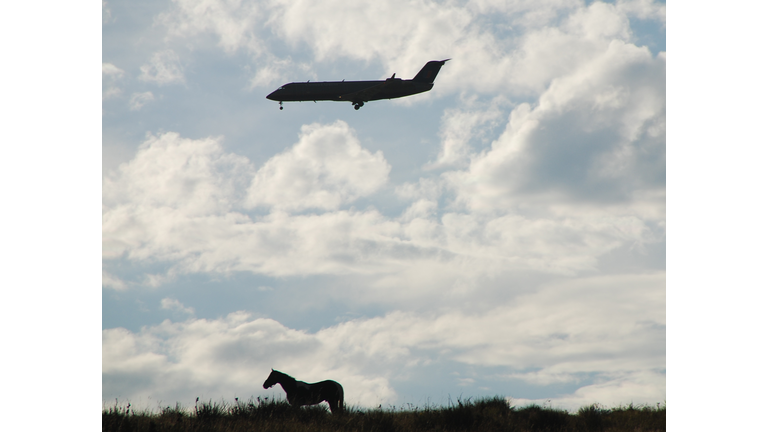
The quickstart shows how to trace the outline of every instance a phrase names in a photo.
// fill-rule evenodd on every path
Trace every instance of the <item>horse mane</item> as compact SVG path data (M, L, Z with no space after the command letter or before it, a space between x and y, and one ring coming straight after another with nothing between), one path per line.
M291 376L282 372L272 369L273 371L281 376L281 378L286 378L293 381L294 382L298 381L297 380Z

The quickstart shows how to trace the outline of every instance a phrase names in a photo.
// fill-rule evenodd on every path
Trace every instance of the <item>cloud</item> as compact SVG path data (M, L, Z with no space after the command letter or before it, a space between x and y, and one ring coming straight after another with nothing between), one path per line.
M121 77L124 73L124 71L116 66L110 63L102 63L102 71L103 75Z
M193 307L186 307L180 302L176 299L169 298L165 298L161 300L161 305L162 309L182 312L187 314L194 315L195 311Z
M139 77L140 80L155 83L159 85L176 84L183 84L185 80L183 69L178 56L173 50L164 50L153 54L149 62L140 67L141 73Z
M265 205L278 210L297 211L313 208L327 210L333 210L358 198L372 194L386 183L388 174L391 168L384 158L381 151L372 153L362 148L354 133L344 121L338 121L330 125L311 124L302 127L299 142L289 150L270 159L257 173L249 190L248 205L253 206Z
M117 290L123 290L127 288L127 284L122 280L106 271L102 271L102 286L110 288Z
M206 138L195 140L180 137L178 133L169 132L159 135L148 135L146 140L141 144L134 159L120 166L116 174L105 179L104 204L110 206L143 205L168 208L191 216L226 213L238 200L244 197L243 188L253 175L253 168L246 158L224 152L219 138Z
M138 111L145 105L150 102L154 101L154 94L150 91L140 93L134 93L131 97L129 102L129 106L130 110L134 111Z
M308 382L332 378L344 384L347 403L370 406L397 401L396 378L403 379L428 367L447 375L452 363L493 366L498 369L476 378L503 380L526 378L541 381L569 381L584 384L573 394L560 399L582 406L594 403L660 402L664 400L663 370L665 366L664 331L664 273L641 277L609 276L554 283L481 314L452 312L429 315L395 312L379 317L345 322L313 333L291 329L268 318L252 318L242 311L214 320L194 319L181 322L166 321L135 333L122 329L103 330L103 397L144 398L185 401L200 395L215 398L225 395L251 396L265 393L259 387L272 367ZM596 380L584 380L585 374L597 374ZM476 383L464 379L460 384L471 387ZM498 370L509 371L499 376Z
M652 0L620 0L616 2L617 9L630 15L632 15L640 19L656 20L665 25L666 23L666 3L657 3Z
M341 365L330 352L314 337L304 332L287 328L275 321L263 318L251 320L246 313L236 312L217 320L192 320L176 323L167 320L156 326L148 326L136 334L120 328L103 330L102 352L104 398L119 397L136 400L144 394L156 400L187 401L197 396L217 398L223 395L238 395L243 398L260 394L273 395L275 390L264 391L261 387L271 368L302 372L296 377L311 382L329 378L343 376L348 403L363 402L370 406L382 396L392 396L392 391L381 378L361 376L353 365Z
M251 86L268 85L280 79L292 68L315 70L310 64L297 63L281 49L271 47L288 45L292 49L309 48L316 63L350 59L370 64L379 62L385 75L396 72L401 76L413 76L426 61L448 58L455 59L441 73L438 86L431 93L400 101L406 103L451 92L468 91L490 94L501 92L519 96L534 96L544 91L554 79L593 61L614 41L631 42L634 37L630 27L629 16L664 21L665 5L642 0L613 3L593 2L588 5L574 0L538 2L525 1L503 2L484 0L472 1L462 5L432 1L400 0L372 5L350 5L342 0L273 2L244 1L234 3L221 0L179 0L157 20L166 26L169 36L176 38L213 35L222 49L229 53L242 50L250 54L257 70L251 81Z
M645 370L626 373L608 375L598 383L582 387L572 394L544 399L532 399L508 397L508 402L513 406L523 407L533 404L544 406L552 406L557 408L566 409L572 412L577 412L579 408L592 405L596 403L607 408L625 406L631 403L636 407L641 406L649 406L653 407L659 404L666 406L666 374L658 370Z
M308 44L313 50L317 60L351 57L370 61L384 58L392 60L396 51L409 67L415 67L408 61L413 59L416 51L444 52L460 32L465 31L472 17L464 8L432 2L401 1L397 2L350 6L338 0L333 0L320 3L307 1L289 2L278 2L272 16L273 26L278 33L293 43L300 42ZM423 64L427 60L420 56L416 62ZM331 16L332 9L338 12Z
M125 75L124 71L113 64L109 63L102 63L102 100L106 100L118 96L122 93L122 89L117 86L117 82Z
M347 58L381 62L386 70L399 72L401 76L414 75L427 60L454 58L441 73L439 84L426 98L455 91L472 91L489 94L501 92L525 96L537 95L546 89L554 79L586 64L606 50L614 40L630 42L632 35L626 13L639 9L627 3L623 8L600 2L594 2L587 6L580 2L566 1L546 2L544 6L531 2L471 2L467 6L432 2L398 1L350 8L339 0L322 2L301 1L277 3L269 22L276 32L288 41L310 47L317 62Z
M648 50L620 42L613 42L604 53L582 68L555 80L535 106L523 102L511 112L506 129L487 151L474 155L467 171L447 173L446 178L456 189L458 201L475 210L510 209L524 198L525 202L598 203L602 206L643 200L645 196L657 195L654 205L663 209L663 193L665 185L665 56L653 57ZM448 141L443 148L451 147Z
M212 33L219 37L219 46L229 53L241 48L245 48L257 55L264 51L263 43L254 31L262 26L267 17L264 12L269 8L268 2L250 1L241 1L235 2L216 0L174 0L172 9L158 16L158 21L166 25L170 35L185 38L193 37L201 33Z
M441 123L441 150L435 162L426 164L425 169L432 169L449 166L458 166L463 168L468 164L472 151L469 141L482 139L489 129L497 126L502 116L502 110L500 106L510 104L503 96L498 96L491 102L490 107L483 109L477 107L476 97L472 99L463 101L460 108L447 109L444 113Z
M242 215L230 214L229 210L243 198L245 188L253 174L251 165L245 158L225 153L216 138L206 138L199 140L184 139L175 133L167 133L157 136L149 135L133 160L120 166L118 172L103 179L103 256L108 259L118 257L125 253L135 259L145 259L156 254L166 258L183 258L185 254L178 251L180 247L187 248L198 242L182 232L187 229L195 229L194 225L210 225L218 215L234 222L243 219Z
M106 24L110 22L112 19L111 11L107 4L107 2L103 0L102 3L102 24Z
M297 144L266 162L257 172L245 157L224 152L218 139L189 140L172 133L148 137L133 160L121 166L118 172L104 180L103 255L106 260L125 258L138 263L159 260L171 266L167 274L244 271L271 276L326 274L374 276L367 283L376 289L365 293L363 297L382 298L386 289L409 298L414 295L429 297L448 285L457 287L456 294L469 295L479 287L477 278L498 278L516 271L534 271L549 274L573 274L596 269L599 257L621 246L660 241L653 225L634 212L540 213L534 216L510 211L500 213L452 211L439 208L437 201L444 187L430 180L398 188L400 195L413 201L400 217L388 217L371 207L363 211L347 208L355 199L375 193L386 183L389 165L380 152L372 153L362 148L347 124L338 122L328 125L305 125ZM265 215L251 214L253 206L263 206L271 211ZM293 214L312 209L318 213ZM163 281L158 274L152 280Z
M292 61L277 59L272 59L267 66L260 68L252 78L250 82L250 88L252 89L261 86L268 86L282 79L284 75L284 72L292 66Z

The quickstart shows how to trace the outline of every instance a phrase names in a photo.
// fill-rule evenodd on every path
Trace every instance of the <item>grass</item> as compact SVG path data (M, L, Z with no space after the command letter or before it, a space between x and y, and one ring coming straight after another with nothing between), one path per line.
M102 431L109 432L145 431L150 432L171 431L175 432L200 431L242 432L249 431L311 431L315 432L334 431L384 432L397 431L485 431L548 432L593 431L611 432L616 431L666 431L666 406L626 406L610 409L597 405L582 407L575 415L563 410L532 405L524 407L510 407L502 396L476 400L460 400L445 407L432 407L401 409L363 409L349 406L344 414L331 415L325 404L298 408L291 407L286 401L257 398L244 402L238 400L233 404L208 402L196 404L193 410L187 411L178 404L164 408L160 412L142 411L136 412L128 405L124 407L116 405L102 411Z

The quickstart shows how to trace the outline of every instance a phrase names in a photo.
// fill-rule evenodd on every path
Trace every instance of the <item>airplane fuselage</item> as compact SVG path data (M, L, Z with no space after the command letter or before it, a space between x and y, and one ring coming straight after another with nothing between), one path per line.
M339 81L317 82L296 82L285 84L267 96L268 99L276 101L333 101L364 102L376 100L400 98L432 90L433 83L414 82L410 80L404 80L397 78L391 78L386 80L364 81ZM381 85L386 84L377 92L366 97L359 93Z
M318 101L341 101L352 102L355 109L359 109L365 102L377 100L399 98L425 92L431 90L434 85L434 80L443 64L449 60L429 61L413 79L405 80L393 76L385 80L359 81L293 82L284 85L268 95L267 99L280 102L281 111L283 102Z

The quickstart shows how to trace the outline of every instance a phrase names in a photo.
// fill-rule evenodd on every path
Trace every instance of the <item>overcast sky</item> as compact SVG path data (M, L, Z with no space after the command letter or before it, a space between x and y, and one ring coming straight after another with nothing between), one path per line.
M260 388L272 367L307 382L333 378L344 386L346 403L361 406L447 404L449 399L503 395L516 405L537 402L572 409L597 402L605 405L666 403L666 5L651 1L391 1L362 6L343 1L154 0L102 2L102 400L120 399L148 407L267 395L284 396L281 390ZM357 112L348 102L286 103L283 112L264 96L288 81L412 78L427 61L448 59L430 92L398 100L369 102Z

